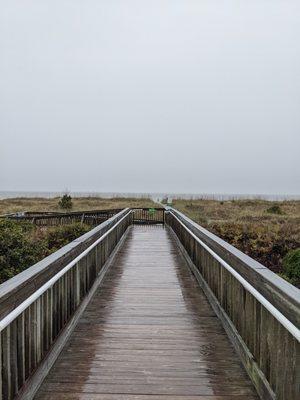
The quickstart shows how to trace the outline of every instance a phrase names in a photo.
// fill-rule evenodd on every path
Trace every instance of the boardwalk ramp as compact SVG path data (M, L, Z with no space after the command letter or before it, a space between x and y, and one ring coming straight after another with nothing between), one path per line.
M230 400L279 399L296 400L299 394L298 377L299 331L297 327L299 313L299 294L295 288L274 276L263 267L194 223L175 210L141 211L127 209L120 212L59 252L16 277L0 288L2 373L1 386L2 399L72 400Z

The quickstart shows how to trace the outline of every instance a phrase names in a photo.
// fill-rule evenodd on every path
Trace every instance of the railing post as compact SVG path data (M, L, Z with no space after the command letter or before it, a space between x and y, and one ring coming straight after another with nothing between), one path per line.
M10 400L11 398L11 374L10 351L10 326L8 326L1 332L2 344L2 392L3 400Z
M79 263L77 263L75 267L75 307L77 308L80 302L80 272Z
M49 350L55 341L54 352L61 333L64 338L62 330L68 322L72 325L72 315L76 319L75 311L80 305L83 299L93 286L98 274L97 266L101 267L107 260L125 230L128 221L131 217L128 209L121 212L114 221L106 223L101 229L96 231L96 238L86 233L87 244L78 256L78 249L82 249L83 241L78 240L78 245L73 243L76 250L72 253L69 246L64 254L70 259L70 255L75 255L66 265L62 265L64 258L60 255L59 262L55 265L56 269L55 273L49 276L51 263L45 263L45 280L40 280L42 274L35 269L31 275L32 280L24 280L21 293L16 289L21 285L18 277L18 285L13 286L14 292L10 296L8 304L11 308L8 314L2 313L0 324L0 400L12 400L18 393L22 389L31 393L32 388L28 382L35 385L33 375L37 367L41 368L40 372L42 376L49 366L46 357L50 356ZM29 291L23 289L28 283ZM2 297L2 304L5 304Z
M214 310L221 321L252 380L261 399L296 400L299 396L298 376L299 370L300 333L297 322L299 316L300 294L299 290L281 279L266 268L219 238L199 226L182 214L175 210L167 214L167 222L172 228L182 246L190 267L208 298Z
M22 387L25 381L25 324L24 313L23 313L18 317L17 322L17 342L18 364L18 387Z
M3 393L3 378L2 380L3 372L2 356L3 352L2 337L2 332L0 332L0 400L4 400Z

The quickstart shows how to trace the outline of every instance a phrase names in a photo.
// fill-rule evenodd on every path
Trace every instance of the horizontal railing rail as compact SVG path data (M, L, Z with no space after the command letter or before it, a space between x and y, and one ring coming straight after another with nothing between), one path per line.
M53 276L64 267L67 263L71 261L101 236L130 210L128 208L123 210L106 221L95 227L85 234L71 242L62 248L43 259L34 265L5 282L0 285L0 318L2 318L15 308L32 293L40 287Z
M165 221L165 209L160 207L156 208L152 207L154 208L134 208L133 211L133 223L136 224L163 224Z
M100 226L92 235L92 244L90 235L84 235L83 239L88 246L82 247L80 253L71 259L66 257L59 270L54 273L49 279L48 271L46 281L40 285L36 282L34 291L27 291L27 295L23 294L21 302L15 302L11 310L2 315L0 322L1 348L0 400L10 400L21 394L26 386L27 382L35 372L58 338L66 327L81 303L92 287L109 257L132 221L132 210L126 209L105 223L105 230ZM18 281L13 278L0 286L0 295L7 296L8 292L12 293L14 285L18 285ZM36 272L34 267L29 268L29 275L32 279ZM70 250L67 245L63 251L67 254ZM96 236L100 232L100 237Z
M138 208L122 210L87 233L20 274L0 285L0 400L28 399L28 386L41 369L45 374L51 364L48 360L49 355L54 353L52 360L58 355L56 348L60 340L75 322L75 317L93 293L107 267L109 258L127 229L132 224L153 224L164 223L171 228L192 270L228 334L256 388L262 400L297 400L299 394L300 290L286 282L266 268L210 232L200 226L178 211L169 207L165 208ZM93 218L92 211L86 216Z
M300 309L300 291L280 278L264 267L195 223L178 211L170 208L166 215L166 222L175 233L191 263L191 267L223 324L242 360L261 398L265 399L296 400L299 394L299 348L300 334L298 320Z
M121 209L109 209L107 210L90 210L88 211L56 213L52 212L30 212L18 213L6 215L1 216L1 218L6 218L18 221L22 221L29 222L33 223L39 226L53 226L73 223L78 222L87 224L92 225L97 225L102 222L110 218L115 215L121 211Z

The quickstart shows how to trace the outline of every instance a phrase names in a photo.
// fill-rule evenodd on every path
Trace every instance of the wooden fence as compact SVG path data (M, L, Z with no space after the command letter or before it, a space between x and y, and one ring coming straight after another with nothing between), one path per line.
M299 391L300 291L280 278L263 266L195 223L178 211L171 208L166 211L162 209L124 209L87 233L33 266L24 271L0 286L0 372L0 400L10 400L14 398L30 399L39 383L46 375L79 317L105 273L110 256L131 224L139 224L166 223L172 230L195 276L206 294L242 360L262 400L298 400Z
M176 235L190 264L191 268L224 326L243 362L245 367L253 382L261 399L295 400L299 398L300 370L299 349L300 333L299 329L300 315L300 291L276 275L268 269L201 227L179 212L170 208L166 215L166 222L172 229Z
M18 221L24 221L33 223L38 226L54 226L74 223L78 222L90 225L97 225L107 220L122 210L120 209L112 209L110 210L98 210L75 212L62 213L42 212L30 212L11 214L0 216L3 218L7 218L12 219Z
M11 400L18 395L30 399L34 385L33 379L39 379L34 373L43 362L43 368L39 368L39 374L46 374L59 349L63 345L64 331L66 336L71 327L76 321L76 315L83 302L87 302L98 282L106 262L127 228L132 222L132 214L129 209L125 209L101 225L34 266L1 285L0 292L0 327L1 337L0 400ZM52 356L46 360L48 354Z
M163 208L135 208L137 209L133 209L133 223L136 224L163 224L165 221L165 209Z

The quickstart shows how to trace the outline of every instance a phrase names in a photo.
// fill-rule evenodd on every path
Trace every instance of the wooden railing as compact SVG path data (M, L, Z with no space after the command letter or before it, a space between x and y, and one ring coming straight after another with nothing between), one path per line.
M176 235L190 264L191 268L224 326L243 362L245 367L253 382L261 399L295 400L299 398L300 369L299 350L300 333L299 329L300 315L300 290L291 285L260 264L198 225L181 213L170 208L166 215L166 222L172 229Z
M30 399L34 394L39 382L48 371L65 341L81 310L86 304L102 277L106 262L128 227L132 222L132 213L130 209L125 209L104 223L22 273L11 279L0 286L0 315L1 349L0 400L11 400L17 396Z
M33 223L38 226L54 226L74 223L79 222L91 225L97 225L110 218L114 215L121 211L121 209L111 209L109 210L99 210L63 213L43 212L26 212L22 214L9 214L0 216L0 218L7 218L19 221L24 221ZM133 209L133 222L136 224L160 224L164 223L164 219L165 209L163 208L152 207L148 208L137 208Z
M3 218L7 218L19 221L25 221L33 223L38 226L54 226L74 223L78 222L90 225L97 225L105 221L122 210L120 209L111 209L109 210L98 210L75 212L62 213L44 212L26 212L22 214L11 214L0 216Z
M299 392L300 290L280 278L263 266L195 223L178 211L170 208L166 209L124 209L92 230L0 286L0 353L0 400L10 400L15 398L31 399L39 384L47 374L82 312L99 284L109 264L109 258L129 226L134 223L142 224L164 223L171 228L192 270L215 310L241 358L262 400L297 400Z
M137 208L133 209L133 223L136 224L163 224L165 221L165 209L163 208Z

